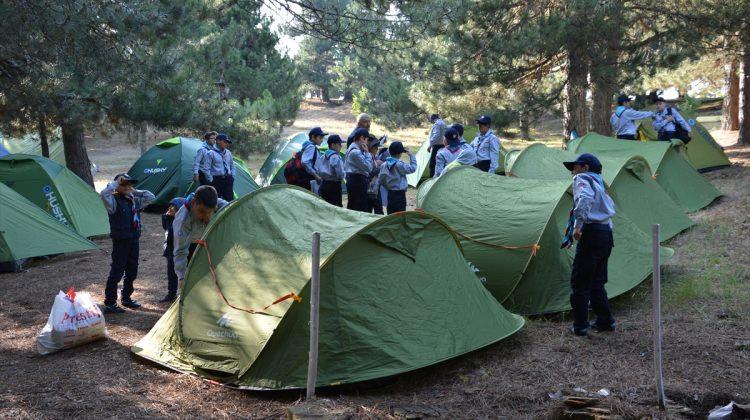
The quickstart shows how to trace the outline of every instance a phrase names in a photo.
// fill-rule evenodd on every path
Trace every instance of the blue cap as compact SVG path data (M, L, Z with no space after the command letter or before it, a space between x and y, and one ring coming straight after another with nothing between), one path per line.
M232 144L232 142L229 138L227 134L223 133L221 133L217 135L216 139L217 143L219 141L225 141L228 143Z
M569 161L563 162L564 166L569 170L573 170L575 165L589 165L589 169L593 172L600 172L602 168L602 164L597 157L593 155L588 153L584 153L577 157L576 161Z
M459 140L460 136L458 132L455 128L451 127L445 131L445 137L449 142Z
M331 145L332 144L339 143L339 144L343 143L343 142L340 136L336 134L333 134L329 135L327 140L327 144Z
M173 198L169 203L170 206L180 207L183 206L186 200L185 198L181 197L175 197L177 198Z
M369 139L369 132L367 129L359 127L352 134L352 138L356 140L358 138L362 136L364 136Z
M476 121L477 124L484 125L490 125L491 123L491 119L490 117L486 115L481 115Z
M459 136L463 136L464 132L464 126L458 123L455 123L450 127L456 130L458 132Z
M624 94L622 94L618 97L617 101L617 105L622 105L627 102L630 102L631 100L629 96Z
M309 137L316 136L325 136L329 133L325 133L320 127L313 127L309 132Z
M393 156L394 155L400 154L405 152L405 149L401 141L395 141L390 144L390 145L388 149L390 154Z
M430 119L430 121L434 121L438 119L439 117L439 115L437 114L431 114Z
M139 180L132 177L129 174L125 173L119 173L121 174L117 174L114 178L114 181L118 181L119 183L120 179L122 179L127 182L134 184L139 182Z

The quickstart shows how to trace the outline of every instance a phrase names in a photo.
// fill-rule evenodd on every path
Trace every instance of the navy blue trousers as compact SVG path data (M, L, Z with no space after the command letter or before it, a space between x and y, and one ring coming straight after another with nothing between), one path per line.
M335 206L342 207L342 186L340 181L330 181L324 180L321 184L319 189L319 193L320 197L330 204Z
M229 176L214 176L213 179L212 185L216 190L219 198L221 198L227 201L231 201L234 199L233 186L233 177L228 175Z
M434 175L436 164L436 158L437 154L440 149L444 148L444 145L440 144L436 145L432 145L431 151L429 163L429 173L431 179Z
M347 187L348 199L347 208L351 210L366 212L368 212L368 195L367 191L368 187L368 178L366 175L358 174L347 174Z
M129 300L134 290L133 283L137 276L138 269L139 249L139 238L132 240L121 240L113 241L112 259L111 268L107 283L105 289L105 299L104 304L107 306L117 303L117 288L120 281L124 277L121 299Z
M608 259L614 246L612 232L608 225L587 224L583 226L581 238L577 245L572 269L570 302L574 319L574 327L578 330L586 330L589 326L589 305L596 315L596 324L605 328L613 325L615 321L611 313L605 288L608 278Z
M168 296L176 296L177 292L178 284L178 279L174 269L174 260L173 256L167 257L167 267L168 289Z
M387 214L391 215L390 214L398 212L402 212L406 210L406 190L388 190L388 195Z

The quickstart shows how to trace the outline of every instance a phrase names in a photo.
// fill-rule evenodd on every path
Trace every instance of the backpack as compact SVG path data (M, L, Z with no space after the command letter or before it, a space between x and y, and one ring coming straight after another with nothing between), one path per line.
M681 140L684 144L688 144L691 140L690 133L684 129L680 123L675 120L673 124L675 127L675 137ZM673 115L672 111L672 107L667 107L667 115L671 116Z
M302 163L302 156L304 152L304 149L293 155L293 158L284 165L284 176L288 184L300 186L304 186L314 178L306 171ZM314 152L312 162L313 168L315 165L319 154Z

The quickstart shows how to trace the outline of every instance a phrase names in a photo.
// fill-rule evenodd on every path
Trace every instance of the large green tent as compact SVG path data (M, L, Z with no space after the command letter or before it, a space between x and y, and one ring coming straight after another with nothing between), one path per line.
M637 225L643 231L650 234L653 224L661 224L662 239L667 240L693 225L692 221L652 177L652 173L646 160L640 156L614 155L605 154L599 157L603 167L602 176L615 203L617 212L621 212ZM540 179L571 180L571 174L562 163L575 160L576 155L570 152L550 148L540 143L535 143L525 149L510 151L506 158L506 174L523 178Z
M56 219L4 184L0 182L0 263L10 262L33 257L96 249L95 244L59 223Z
M54 161L41 156L12 154L0 158L0 181L46 211L62 224L78 232L81 236L88 237L108 234L110 230L107 213L101 199L94 189L87 184L71 171Z
M577 153L592 153L598 156L641 156L646 159L651 169L656 175L656 180L661 186L685 211L692 212L707 206L723 194L697 172L690 164L675 148L670 142L646 142L622 140L604 136L594 133L590 133L582 137L572 140L568 145L568 150Z
M198 150L202 145L202 141L194 138L174 137L163 141L151 148L138 159L128 171L130 175L140 181L135 188L151 191L157 197L153 205L160 206L166 206L172 198L185 196L196 189L200 185L193 181L193 174L192 167ZM235 158L236 177L234 183L235 198L243 196L259 188L243 162L239 159Z
M467 166L459 166L450 169L438 178L424 182L418 192L417 203L424 211L442 218L460 237L466 259L470 262L492 294L509 310L523 314L540 314L569 310L570 278L574 249L559 249L572 205L569 181L538 180L491 175ZM651 274L651 238L624 215L618 213L613 220L615 247L609 261L609 281L606 286L609 297L618 296L633 288ZM666 259L673 251L664 247L663 254ZM539 246L536 252L531 248L535 244Z
M697 120L693 114L686 113L680 110L681 113L691 127L691 141L686 145L680 146L684 151L688 160L696 170L703 172L730 166L731 164L723 149L716 141L707 129ZM647 119L639 121L638 134L639 139L645 141L658 141L658 134L653 128L652 119Z
M417 187L422 181L429 179L429 163L431 152L427 150L429 146L429 141L425 141L415 155L417 162L417 171L407 175L408 184L413 187ZM501 174L504 170L504 162L507 152L501 143L499 154L498 168L497 172Z
M188 372L246 389L305 388L308 358L311 260L311 234L317 230L321 235L320 341L317 386L337 385L389 376L427 366L481 348L511 335L522 327L523 319L506 311L482 286L465 261L456 239L442 221L424 213L406 212L383 217L350 211L329 205L296 186L278 185L261 189L234 202L214 219L204 235L209 251L199 247L190 264L182 296L133 349L136 354L181 372ZM302 299L298 302L289 299L275 305L266 306L292 291ZM211 278L208 255L215 266L216 279ZM253 313L234 308L258 310Z

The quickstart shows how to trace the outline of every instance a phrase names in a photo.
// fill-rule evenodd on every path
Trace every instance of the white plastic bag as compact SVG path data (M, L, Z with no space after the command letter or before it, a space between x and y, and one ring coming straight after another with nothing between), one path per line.
M104 317L98 305L94 303L89 293L85 292L76 293L72 287L65 294L61 290L56 297L46 325L37 336L37 348L40 354L45 355L108 337Z

